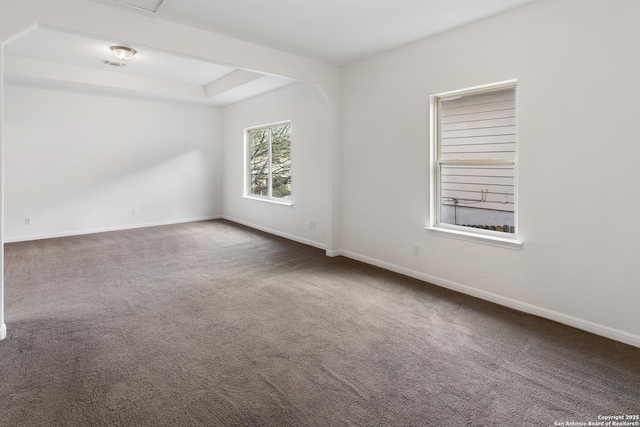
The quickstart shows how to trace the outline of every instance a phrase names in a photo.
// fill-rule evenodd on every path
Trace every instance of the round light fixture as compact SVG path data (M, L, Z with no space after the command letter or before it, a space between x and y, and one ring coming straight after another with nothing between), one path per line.
M115 57L121 60L128 60L132 58L137 52L133 49L128 47L120 46L112 46L110 48L112 52Z

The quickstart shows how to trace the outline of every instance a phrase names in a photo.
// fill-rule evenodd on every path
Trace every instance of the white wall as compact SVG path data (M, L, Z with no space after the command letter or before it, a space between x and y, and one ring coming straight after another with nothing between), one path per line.
M41 88L6 85L4 98L5 226L5 239L11 241L205 218L221 214L221 109L214 107L189 105L149 100L62 91ZM25 225L25 218L31 218L31 225ZM135 207L137 215L131 215Z
M223 202L225 218L246 224L322 248L326 248L330 205L329 198L329 148L326 142L330 133L329 122L330 111L326 101L315 85L299 83L223 108ZM292 147L292 206L285 206L244 197L244 130L250 127L279 122L291 119ZM309 222L316 222L316 229L309 229Z
M343 129L342 246L344 254L373 263L640 346L640 266L637 259L640 253L639 197L624 197L640 180L637 116L640 111L640 58L638 54L640 2L633 0L600 1L544 0L534 4L344 68L343 73ZM427 234L429 177L428 152L429 130L429 94L518 78L519 150L519 225L525 248L517 251ZM421 256L412 256L413 242L422 246Z

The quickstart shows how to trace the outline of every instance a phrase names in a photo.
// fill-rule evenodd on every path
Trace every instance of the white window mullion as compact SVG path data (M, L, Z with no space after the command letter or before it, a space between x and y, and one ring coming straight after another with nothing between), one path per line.
M269 129L268 144L268 155L269 159L268 164L268 196L269 198L273 197L272 188L272 163L273 159L272 152L272 129Z

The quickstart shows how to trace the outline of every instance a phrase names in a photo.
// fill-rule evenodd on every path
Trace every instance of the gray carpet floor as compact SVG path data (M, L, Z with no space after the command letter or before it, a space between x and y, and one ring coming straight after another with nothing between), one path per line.
M9 244L5 256L7 339L0 342L0 426L554 426L554 422L597 421L598 415L640 414L640 349L623 344L340 257L328 258L323 251L220 220Z

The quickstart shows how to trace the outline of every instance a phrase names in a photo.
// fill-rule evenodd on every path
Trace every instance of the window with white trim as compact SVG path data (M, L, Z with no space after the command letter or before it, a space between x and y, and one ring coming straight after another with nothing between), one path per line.
M497 238L516 239L516 194L517 134L516 82L510 81L501 83L435 95L431 96L432 114L432 151L431 227L445 231L449 230Z
M280 123L252 128L246 130L246 140L247 168L248 172L246 194L248 196L270 199L275 201L290 202L291 198L291 122Z

